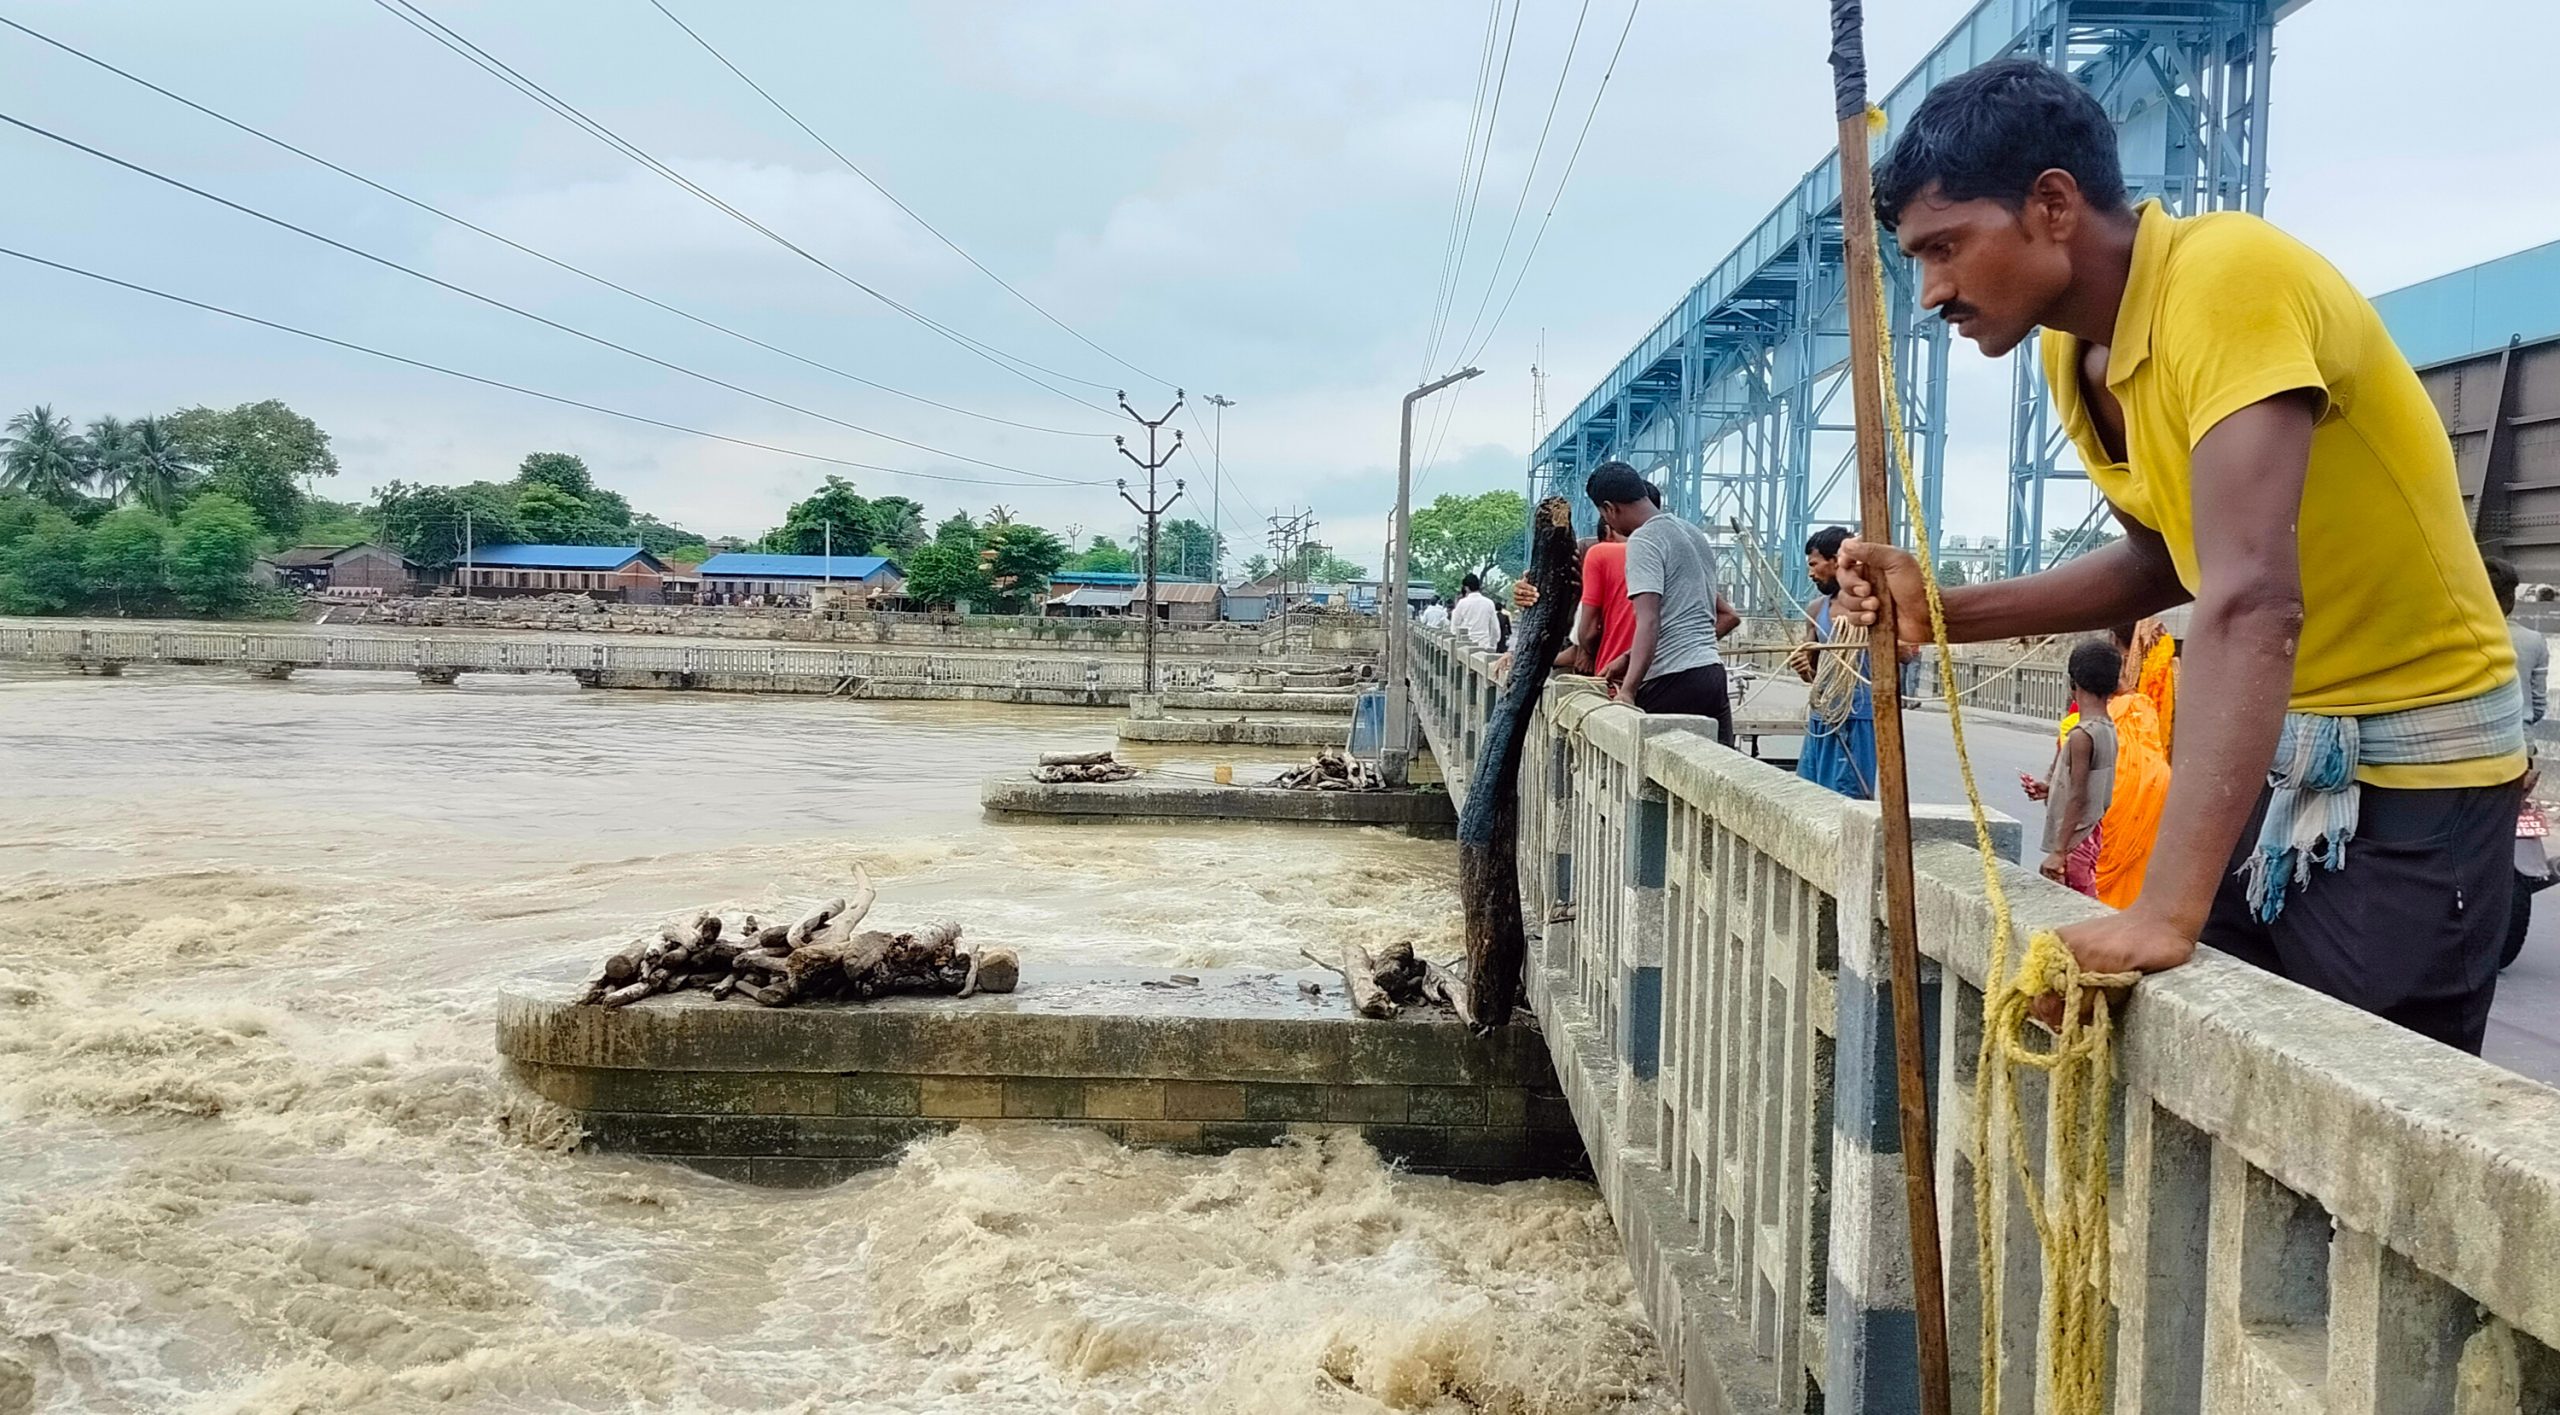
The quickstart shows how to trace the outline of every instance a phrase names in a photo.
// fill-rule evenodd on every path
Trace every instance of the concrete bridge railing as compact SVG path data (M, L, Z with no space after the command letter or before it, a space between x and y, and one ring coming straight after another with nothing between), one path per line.
M475 638L441 634L410 637L320 630L106 629L16 623L0 625L0 660L116 665L132 663L237 664L257 667L605 675L679 675L771 681L863 682L1120 694L1140 688L1143 670L1137 660L1025 655L979 657L918 651L849 650L780 644L678 645L523 636ZM1177 691L1214 682L1214 668L1176 661L1159 666L1160 683Z
M1716 745L1688 719L1643 716L1576 685L1548 689L1523 763L1519 873L1533 929L1530 988L1576 1118L1690 1410L1909 1410L1914 1344L1875 813ZM2560 1092L2428 1042L2265 973L2210 953L2139 988L2122 1022L2112 1152L2111 1407L2119 1411L2515 1415L2560 1408ZM1961 810L1922 807L1916 863L1958 1409L1974 1409L1979 1387L1971 1099L1991 913ZM1465 782L1494 691L1487 656L1424 633L1413 657L1417 710L1452 783ZM2003 1409L2035 1412L2041 1265L2024 1205L2008 1184L1992 1215L2003 1277ZM2088 916L2100 906L2004 864L2022 931ZM2024 1083L2026 1144L2042 1157L2048 1140L2041 1088ZM2007 1118L1994 1117L1994 1153L2007 1153Z

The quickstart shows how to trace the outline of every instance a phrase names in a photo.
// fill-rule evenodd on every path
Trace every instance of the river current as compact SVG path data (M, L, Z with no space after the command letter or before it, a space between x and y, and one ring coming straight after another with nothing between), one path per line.
M1064 710L592 692L515 679L430 691L403 677L316 673L276 685L221 672L136 669L116 680L23 671L0 675L0 1412L786 1411L933 1412L1670 1411L1651 1340L1597 1192L1564 1181L1480 1186L1395 1173L1357 1142L1294 1145L1210 1159L1130 1152L1085 1132L959 1133L916 1144L895 1166L822 1191L756 1191L654 1164L575 1152L571 1119L514 1091L493 1060L496 989L519 972L583 962L677 914L712 905L776 915L838 892L857 862L878 882L881 920L951 919L1030 958L1188 966L1296 966L1299 946L1405 937L1440 955L1456 952L1450 848L1375 831L989 824L975 806L977 781L1050 749L1110 745L1111 715ZM1295 754L1225 754L1247 772Z

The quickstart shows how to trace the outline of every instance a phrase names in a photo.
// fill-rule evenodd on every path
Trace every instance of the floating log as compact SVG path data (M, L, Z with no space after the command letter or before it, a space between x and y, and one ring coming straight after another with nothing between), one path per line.
M1539 592L1536 602L1516 617L1510 670L1486 716L1482 750L1457 828L1470 1012L1479 1029L1506 1024L1523 991L1526 944L1516 860L1518 825L1517 778L1536 704L1579 602L1577 544L1566 500L1552 496L1540 502L1533 524L1529 579Z
M1388 789L1383 776L1372 764L1351 757L1340 748L1326 747L1308 762L1285 771L1266 784L1282 789L1327 791L1378 791Z
M580 999L583 1004L619 1008L656 994L700 988L718 999L740 996L769 1007L823 999L862 999L903 992L960 994L1012 991L1018 983L1019 961L1012 949L964 950L958 924L940 923L911 931L855 931L876 903L877 890L859 868L849 897L830 900L790 925L757 926L751 915L734 931L716 914L702 913L683 926L664 925L656 937L610 954Z

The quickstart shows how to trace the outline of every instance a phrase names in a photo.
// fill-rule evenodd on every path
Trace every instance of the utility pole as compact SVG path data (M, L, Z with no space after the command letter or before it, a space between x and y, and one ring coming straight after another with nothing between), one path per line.
M1478 376L1482 370L1471 366L1413 390L1402 399L1397 495L1391 527L1392 552L1388 567L1388 604L1381 607L1386 633L1387 715L1381 759L1381 773L1389 786L1405 786L1412 752L1412 716L1408 681L1413 623L1408 601L1410 547L1412 411L1419 400L1456 383Z
M465 542L463 588L463 598L470 597L472 572L473 538L472 512L466 506L465 513Z
M1159 450L1159 431L1184 405L1183 391L1178 388L1175 403L1156 420L1146 419L1127 403L1125 392L1117 393L1120 408L1148 431L1149 453L1143 460L1130 451L1123 436L1114 439L1121 454L1147 473L1147 496L1144 503L1129 495L1126 479L1118 481L1120 493L1145 519L1144 613L1144 691L1150 695L1157 691L1156 627L1158 524L1161 513L1180 499L1186 483L1177 478L1173 494L1158 501L1157 474L1183 444L1180 429L1174 431L1172 445Z
M1211 525L1213 540L1213 558L1211 582L1223 584L1223 525L1219 510L1223 481L1222 458L1222 417L1224 408L1235 405L1233 401L1220 394L1211 394L1207 399L1217 411L1213 415L1213 467Z
M1277 580L1276 597L1281 633L1280 652L1284 656L1290 651L1287 615L1289 588L1298 559L1316 525L1311 509L1303 509L1293 515L1275 514L1267 518L1270 529L1268 539L1277 559L1274 573Z

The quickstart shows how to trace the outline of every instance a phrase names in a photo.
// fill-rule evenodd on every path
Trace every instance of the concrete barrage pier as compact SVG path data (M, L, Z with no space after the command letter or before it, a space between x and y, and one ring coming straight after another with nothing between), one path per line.
M1435 788L1362 792L1293 790L1273 787L1139 779L1113 783L1043 783L1011 775L987 779L981 789L982 807L996 813L1046 817L1305 823L1399 827L1417 835L1444 836L1455 831L1456 811L1449 796Z
M905 997L771 1009L691 992L653 997L624 1009L571 1005L579 983L567 974L520 983L502 1000L496 1035L509 1072L532 1090L578 1113L591 1148L661 1158L753 1184L822 1185L889 1161L911 1141L957 1126L1080 1125L1134 1146L1209 1153L1332 1132L1357 1132L1389 1159L1417 1170L1490 1180L1588 1172L1539 1034L1520 1027L1480 1038L1453 1018L1413 1009L1387 1022L1354 1017L1333 974L1209 970L1193 974L1029 965L1009 996Z

